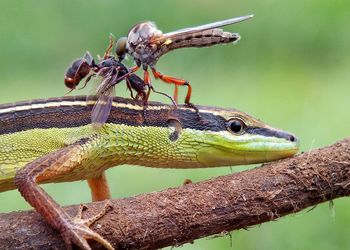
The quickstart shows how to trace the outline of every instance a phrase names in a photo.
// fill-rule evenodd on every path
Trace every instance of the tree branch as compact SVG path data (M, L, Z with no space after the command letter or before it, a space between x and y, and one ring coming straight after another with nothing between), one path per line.
M168 246L181 245L199 238L227 231L239 229L277 219L282 216L299 211L308 207L330 200L350 194L350 137L330 146L309 152L287 159L267 164L255 169L216 178L198 183L129 198L111 201L113 209L93 225L94 229L113 244L116 248L125 249L156 249ZM15 212L7 214L0 214L0 249L64 249L64 245L59 235L46 224L37 212ZM90 216L98 212L104 203L89 204L84 216ZM73 206L65 208L69 213L74 215L78 207ZM99 247L92 242L94 249Z

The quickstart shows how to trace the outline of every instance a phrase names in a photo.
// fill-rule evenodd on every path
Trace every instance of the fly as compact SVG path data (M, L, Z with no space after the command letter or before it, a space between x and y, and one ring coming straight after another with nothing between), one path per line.
M167 83L175 85L174 98L177 103L178 86L187 86L188 89L185 100L185 104L193 106L190 102L192 88L188 81L165 75L156 70L155 66L160 57L170 51L181 48L198 47L209 47L217 44L234 43L240 40L240 34L223 31L220 27L225 26L244 21L253 17L253 15L248 15L229 19L199 26L179 30L163 34L161 30L154 23L149 21L140 23L131 28L127 36L119 39L116 45L116 54L121 62L128 53L134 60L136 65L129 70L125 77L135 72L142 66L144 73L144 83L149 86L152 86L148 69L150 68L155 78ZM153 89L149 87L145 100L147 102L150 92Z

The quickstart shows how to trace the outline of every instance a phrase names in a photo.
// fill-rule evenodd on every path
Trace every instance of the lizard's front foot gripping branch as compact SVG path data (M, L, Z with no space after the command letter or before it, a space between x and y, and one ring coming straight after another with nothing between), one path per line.
M37 182L44 180L51 174L63 174L65 170L61 167L64 166L73 167L80 162L73 157L80 154L86 142L83 140L69 146L58 150L50 154L44 156L28 164L16 173L15 183L19 191L22 195L46 220L51 226L60 232L65 242L68 249L72 249L72 245L74 244L85 250L92 250L87 241L87 240L92 239L103 245L106 249L110 250L114 249L110 243L101 236L88 227L104 215L110 206L109 203L105 205L101 212L89 219L82 219L83 206L81 206L76 217L72 218L39 186Z
M87 240L91 239L96 241L103 245L106 249L111 250L115 250L110 243L98 234L89 228L91 225L105 215L108 211L108 209L112 208L108 201L102 210L96 215L90 218L86 219L82 219L82 213L87 208L83 205L80 205L78 212L76 217L71 220L65 222L63 227L60 230L63 238L65 242L68 249L72 249L72 242L78 246L82 249L90 250L91 248L88 243Z

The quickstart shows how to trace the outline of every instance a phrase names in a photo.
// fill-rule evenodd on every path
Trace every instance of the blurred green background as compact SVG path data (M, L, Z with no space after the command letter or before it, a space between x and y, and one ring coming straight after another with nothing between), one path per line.
M94 56L103 53L108 41L109 34L113 33L116 37L125 36L130 27L139 21L154 20L164 32L241 15L255 14L254 19L224 29L239 32L243 39L236 45L218 46L210 48L178 50L163 57L158 64L158 71L187 79L193 84L193 103L226 107L234 107L251 114L276 127L293 132L300 137L302 151L324 146L350 135L349 123L350 62L349 1L303 0L285 1L270 0L264 1L206 1L202 0L188 1L114 1L110 0L90 1L85 0L73 1L24 0L10 1L1 0L0 5L0 77L0 102L5 103L28 99L61 96L67 91L63 83L63 74L70 63L89 49ZM350 249L349 228L350 224L349 199L335 200L333 209L327 204L320 205L310 212L306 211L249 229L232 233L232 247L228 236L219 238L210 237L185 245L182 249L260 249ZM130 166L122 166L107 171L114 198L125 197L181 185L186 178L198 181L248 168L246 167L186 170L167 170ZM91 201L86 182L45 185L45 189L62 205ZM0 213L30 208L16 190L0 194ZM172 93L172 89L157 81L156 88ZM117 89L117 95L126 96L126 88L123 83ZM152 94L153 100L168 101L157 96ZM78 95L89 91L74 91Z

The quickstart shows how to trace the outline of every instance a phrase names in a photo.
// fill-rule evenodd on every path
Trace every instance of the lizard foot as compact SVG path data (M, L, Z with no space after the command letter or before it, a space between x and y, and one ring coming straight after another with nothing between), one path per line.
M80 248L84 250L92 250L87 241L89 239L94 240L103 245L106 249L110 250L114 250L111 244L100 235L89 228L91 225L106 214L111 206L109 202L107 202L102 210L96 215L90 218L86 219L82 219L82 214L86 207L85 205L80 205L78 212L76 217L66 223L64 228L61 229L61 233L64 240L68 249L72 249L72 244L76 244Z

